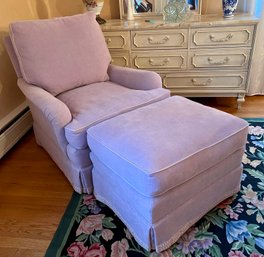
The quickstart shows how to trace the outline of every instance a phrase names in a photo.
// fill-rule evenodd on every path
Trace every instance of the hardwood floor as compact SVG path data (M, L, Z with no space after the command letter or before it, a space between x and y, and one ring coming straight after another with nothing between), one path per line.
M49 244L73 192L71 187L66 180L62 173L53 162L43 149L37 146L34 139L33 131L29 131L22 139L0 162L0 256L7 257L32 257L43 257Z
M246 97L246 101L239 110L238 108L237 110L237 102L235 98L205 98L193 99L203 104L214 107L218 109L229 113L242 118L264 117L264 96L249 96L251 97Z
M61 172L49 157L44 150L36 145L34 138L32 129L21 139L19 143L0 160L0 257L38 257L43 256L52 238L72 194L73 190ZM264 96L256 96L252 97L247 97L246 102L239 111L236 108L236 100L233 98L201 98L196 100L202 103L222 110L240 117L264 117Z

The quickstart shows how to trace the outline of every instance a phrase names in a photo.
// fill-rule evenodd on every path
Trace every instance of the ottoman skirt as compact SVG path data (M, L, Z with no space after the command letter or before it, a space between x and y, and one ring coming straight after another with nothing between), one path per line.
M206 213L220 202L238 192L240 188L240 181L242 166L234 167L231 170L226 164L225 174L220 174L224 164L221 162L205 171L182 185L171 190L162 195L150 198L141 194L124 181L114 172L100 162L98 158L91 153L91 158L94 164L92 174L94 186L94 194L97 199L111 208L128 228L138 243L147 250L153 250L160 252L167 249L179 239L182 234L186 231ZM232 164L234 159L241 158L241 149L230 156L224 161L228 164Z

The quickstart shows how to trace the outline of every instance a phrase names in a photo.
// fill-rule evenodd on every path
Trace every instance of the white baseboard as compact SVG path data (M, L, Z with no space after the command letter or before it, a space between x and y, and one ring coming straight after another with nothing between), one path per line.
M0 122L0 130L2 130L9 122L10 124L10 121L14 120L18 115L24 111L25 111L26 108L28 108L28 105L26 101L24 101L6 115L7 116L1 117Z
M0 159L16 144L19 140L32 126L32 117L30 111L28 110L20 117L10 124L8 126L0 135Z

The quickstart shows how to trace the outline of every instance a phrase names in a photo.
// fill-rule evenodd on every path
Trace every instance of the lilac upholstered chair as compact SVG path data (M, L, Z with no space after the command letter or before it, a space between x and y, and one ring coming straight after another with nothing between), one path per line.
M50 20L42 20L15 22L10 25L10 37L6 37L5 44L18 77L18 85L26 97L34 120L33 127L37 143L45 149L60 168L71 183L75 191L79 192L92 193L93 187L91 179L92 164L89 157L89 147L86 140L86 130L90 127L112 117L169 97L169 92L161 87L161 79L156 73L149 71L144 71L127 68L117 67L110 64L111 59L101 30L95 19L95 15L91 13L86 13L73 16L57 18Z

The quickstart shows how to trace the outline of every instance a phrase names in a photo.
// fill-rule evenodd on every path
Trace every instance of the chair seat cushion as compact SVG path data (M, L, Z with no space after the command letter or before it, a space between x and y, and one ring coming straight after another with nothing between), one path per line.
M111 58L105 42L103 34L98 24L95 19L95 13L88 13L71 16L55 18L56 19L39 20L23 21L15 22L10 25L10 35L12 42L19 64L22 75L26 82L43 88L54 95L56 95L67 90L83 85L108 80L107 71Z
M72 114L73 118L72 122L65 127L65 134L69 144L78 149L83 149L87 147L86 130L90 127L95 125L105 120L134 109L163 99L169 97L169 91L161 88L150 90L133 90L108 81L106 82L96 83L85 86L79 87L69 91L67 91L57 96L60 100L66 104Z
M149 197L161 195L174 188L180 185L220 162L231 154L244 147L245 136L247 133L247 123L243 120L212 108L204 106L179 96L175 96L115 117L105 121L87 130L87 137L89 146L94 155L103 163L141 194Z

